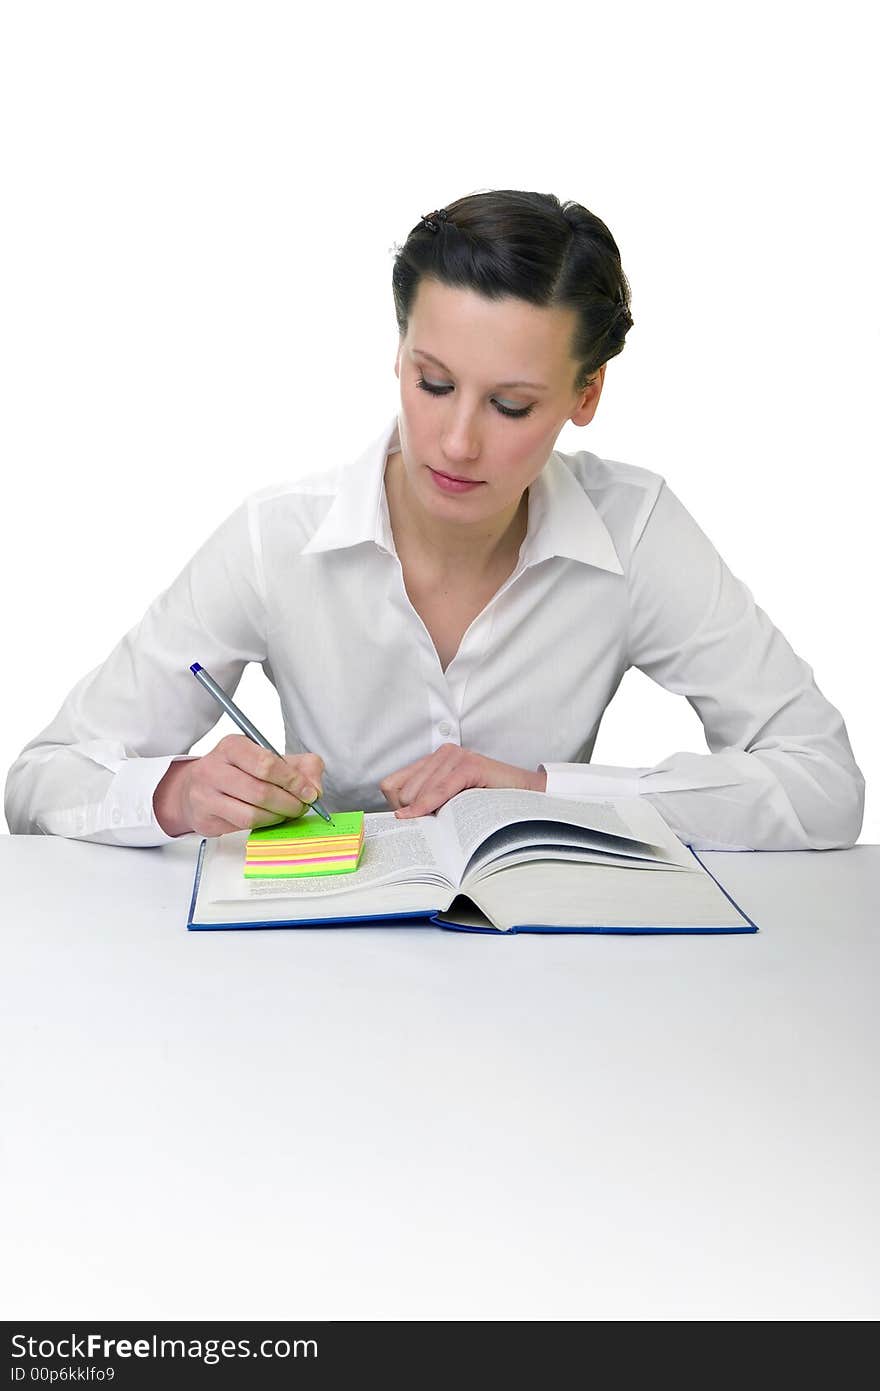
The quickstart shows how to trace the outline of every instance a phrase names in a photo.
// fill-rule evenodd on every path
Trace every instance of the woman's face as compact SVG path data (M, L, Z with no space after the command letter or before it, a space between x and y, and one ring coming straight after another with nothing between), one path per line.
M594 376L593 383L579 394L572 389L577 365L568 355L577 316L571 309L535 307L515 297L493 302L468 289L454 288L422 278L410 316L407 334L401 339L394 369L400 381L401 408L399 414L401 450L406 477L421 504L436 518L474 523L512 510L546 464L564 422L587 424L594 414L604 379L604 365Z

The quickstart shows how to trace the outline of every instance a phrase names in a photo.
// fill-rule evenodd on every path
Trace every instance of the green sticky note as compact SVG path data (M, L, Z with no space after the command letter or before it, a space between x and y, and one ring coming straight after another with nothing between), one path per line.
M359 836L363 828L364 813L360 811L334 813L330 825L314 811L310 811L301 817L253 830L248 837L247 845L284 840L294 841L316 837L325 838Z
M360 811L334 813L332 823L328 823L312 811L299 818L253 830L247 838L244 877L256 878L310 877L353 872L357 869L363 849L363 829L364 813Z

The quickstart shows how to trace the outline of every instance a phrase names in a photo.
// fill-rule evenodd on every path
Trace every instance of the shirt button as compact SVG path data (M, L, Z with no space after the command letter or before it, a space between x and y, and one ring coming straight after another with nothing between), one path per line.
M452 727L449 722L443 721L438 726L438 732L445 737L452 733Z

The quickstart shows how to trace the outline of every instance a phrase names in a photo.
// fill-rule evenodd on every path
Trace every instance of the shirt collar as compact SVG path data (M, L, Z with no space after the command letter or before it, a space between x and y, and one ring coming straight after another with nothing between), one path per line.
M323 520L301 553L308 554L344 548L370 541L390 553L395 553L384 485L386 456L401 448L397 415L367 447L359 458L342 469L338 477L335 496Z
M522 551L524 567L559 556L620 574L624 573L609 533L599 513L561 455L555 451L529 490L528 528ZM371 542L391 554L395 553L384 485L386 456L400 449L399 421L396 416L367 447L359 458L340 472L332 504L302 553L311 554Z

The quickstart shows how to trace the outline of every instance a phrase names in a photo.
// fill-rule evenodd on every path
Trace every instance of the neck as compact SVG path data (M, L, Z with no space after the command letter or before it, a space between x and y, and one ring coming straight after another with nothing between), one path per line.
M477 577L489 573L500 563L517 554L526 534L528 517L528 492L524 493L518 503L502 514L471 523L444 522L428 515L420 505L408 485L400 451L390 455L386 463L385 485L393 536L398 555L403 559L417 553L423 564L440 574L452 570L460 577Z

